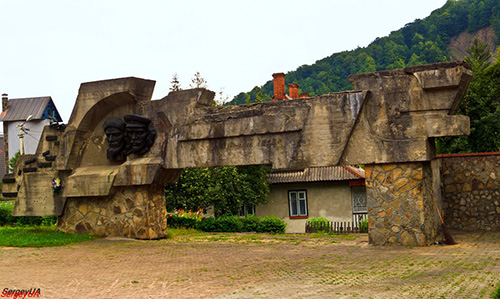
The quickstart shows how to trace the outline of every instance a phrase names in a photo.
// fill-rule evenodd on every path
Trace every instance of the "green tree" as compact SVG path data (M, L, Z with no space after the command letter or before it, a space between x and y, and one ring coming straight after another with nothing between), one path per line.
M9 173L15 172L14 171L15 169L17 164L20 153L20 151L17 151L14 156L9 159L8 163L8 167Z
M178 74L176 73L173 74L171 82L170 80L171 86L169 89L171 91L178 91L182 90L178 77Z
M216 217L227 215L237 215L243 205L267 203L268 199L269 189L267 170L267 166L234 166L232 167L200 168L198 169L184 169L177 183L165 185L165 194L168 211L177 208L195 210L201 208L205 211L210 207L214 208L214 213Z
M487 45L479 41L475 40L467 51L468 55L465 60L471 65L473 76L465 97L457 113L469 116L471 132L469 136L463 136L456 138L449 137L443 138L437 140L437 149L439 153L479 152L500 151L500 60L497 58L496 62L492 64L490 61L491 54L487 51Z

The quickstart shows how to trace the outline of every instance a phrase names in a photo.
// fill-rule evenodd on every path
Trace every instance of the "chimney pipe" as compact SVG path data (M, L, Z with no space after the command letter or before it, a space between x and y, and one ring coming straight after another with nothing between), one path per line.
M289 85L288 83L289 93L290 97L293 99L298 99L299 97L299 85L296 83L290 83Z
M275 73L271 76L273 76L274 94L273 99L272 97L271 101L285 100L285 76L287 76L283 73Z
M2 95L2 111L5 111L7 109L8 103L8 94L4 93Z

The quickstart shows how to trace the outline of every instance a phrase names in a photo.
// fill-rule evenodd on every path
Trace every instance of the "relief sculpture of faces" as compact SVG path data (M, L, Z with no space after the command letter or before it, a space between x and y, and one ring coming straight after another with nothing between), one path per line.
M104 122L103 127L109 147L107 151L107 159L112 160L124 160L125 158L124 150L125 150L127 145L126 138L126 124L122 119L114 117L110 117Z
M153 144L156 136L156 132L152 126L150 119L139 115L131 114L123 116L123 120L115 117L111 117L106 120L103 126L109 146L107 154L107 158L111 160L124 160L127 155L134 154L139 156L147 153Z

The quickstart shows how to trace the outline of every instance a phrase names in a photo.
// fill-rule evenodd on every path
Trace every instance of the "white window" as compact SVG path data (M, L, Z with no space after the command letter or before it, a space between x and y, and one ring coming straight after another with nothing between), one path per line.
M352 197L353 212L354 214L361 213L367 213L366 189L364 186L363 186L358 186L356 187L352 187L351 191Z
M305 189L300 191L288 191L290 217L307 217L308 213L307 204L307 197Z

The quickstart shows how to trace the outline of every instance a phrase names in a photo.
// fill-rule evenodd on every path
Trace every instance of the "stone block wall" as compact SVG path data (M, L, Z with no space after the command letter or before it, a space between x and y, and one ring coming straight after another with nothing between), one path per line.
M433 243L440 232L440 225L431 195L434 187L433 176L433 169L430 162L409 163L367 165L365 169L366 173L366 180L369 226L369 240L372 245L388 245L395 244L409 246L425 246Z
M495 153L467 154L440 155L439 158L442 163L442 178L444 194L443 206L445 223L451 228L471 231L484 230L500 230L500 152Z
M58 218L58 229L65 232L74 233L85 233L100 236L113 236L144 239L156 239L166 237L167 221L163 185L146 185L142 186L130 186L117 188L114 193L106 197L76 197L68 198L63 215Z

